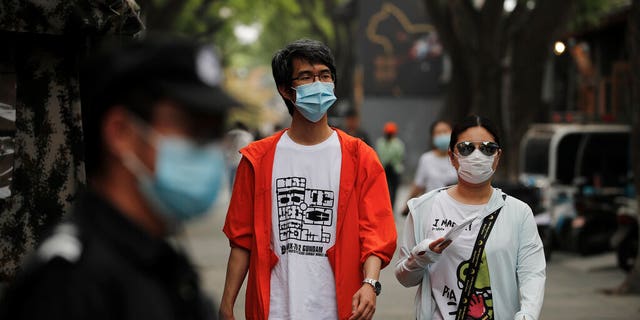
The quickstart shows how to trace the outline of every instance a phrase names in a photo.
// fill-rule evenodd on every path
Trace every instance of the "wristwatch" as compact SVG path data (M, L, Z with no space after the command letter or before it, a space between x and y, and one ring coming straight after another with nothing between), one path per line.
M376 294L377 297L380 294L381 290L381 283L377 280L370 278L365 278L362 283L366 283L372 286L373 286L375 294Z

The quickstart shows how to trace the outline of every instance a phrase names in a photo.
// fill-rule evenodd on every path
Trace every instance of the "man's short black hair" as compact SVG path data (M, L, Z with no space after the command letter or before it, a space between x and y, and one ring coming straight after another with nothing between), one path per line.
M300 39L289 44L285 47L274 54L272 61L272 73L277 86L283 86L287 88L292 87L293 60L298 59L306 61L312 64L324 64L330 69L335 83L337 83L336 70L334 58L329 47L320 41L308 39ZM290 115L292 115L295 107L291 101L283 98L288 109Z

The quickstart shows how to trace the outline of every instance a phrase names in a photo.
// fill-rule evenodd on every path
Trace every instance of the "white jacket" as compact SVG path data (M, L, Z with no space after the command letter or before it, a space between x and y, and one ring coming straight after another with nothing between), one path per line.
M546 265L542 244L532 212L528 205L514 197L508 197L504 200L500 189L494 188L492 195L480 218L483 218L502 206L501 211L490 234L485 248L488 264L493 301L494 318L498 320L509 319L518 319L537 320L542 308L546 276L545 271ZM417 259L411 254L411 250L424 239L434 239L426 220L436 194L447 189L441 188L430 192L420 197L409 200L408 205L410 213L405 222L404 234L400 242L400 258L395 267L395 275L399 282L406 287L418 286L416 297L416 319L421 320L431 320L435 309L435 303L432 298L430 281L428 271L428 264L436 261L441 255L431 251L427 251L427 268L423 268L424 262L418 263Z

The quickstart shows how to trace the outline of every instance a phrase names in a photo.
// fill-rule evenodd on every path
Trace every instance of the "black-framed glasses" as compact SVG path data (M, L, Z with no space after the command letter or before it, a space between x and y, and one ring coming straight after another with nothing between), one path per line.
M328 69L317 74L314 74L310 72L303 72L299 74L297 78L292 78L292 81L297 81L302 84L308 84L314 82L316 77L322 82L333 82L333 74Z
M468 141L464 141L456 144L456 148L461 156L468 156L476 150L476 146L484 155L488 156L492 156L496 154L500 147L497 143L489 141L477 142Z

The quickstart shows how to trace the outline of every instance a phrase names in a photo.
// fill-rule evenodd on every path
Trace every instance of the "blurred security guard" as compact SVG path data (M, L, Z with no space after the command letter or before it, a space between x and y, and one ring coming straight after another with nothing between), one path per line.
M188 258L168 239L184 221L204 213L216 198L224 172L223 155L216 143L221 135L227 109L235 103L220 89L221 71L214 50L183 40L173 39L172 43L156 40L134 42L95 57L83 76L83 90L90 96L91 106L86 121L86 149L90 188L79 200L69 220L57 227L51 236L44 240L7 291L0 309L0 319L215 319L216 312L199 287L199 279Z

